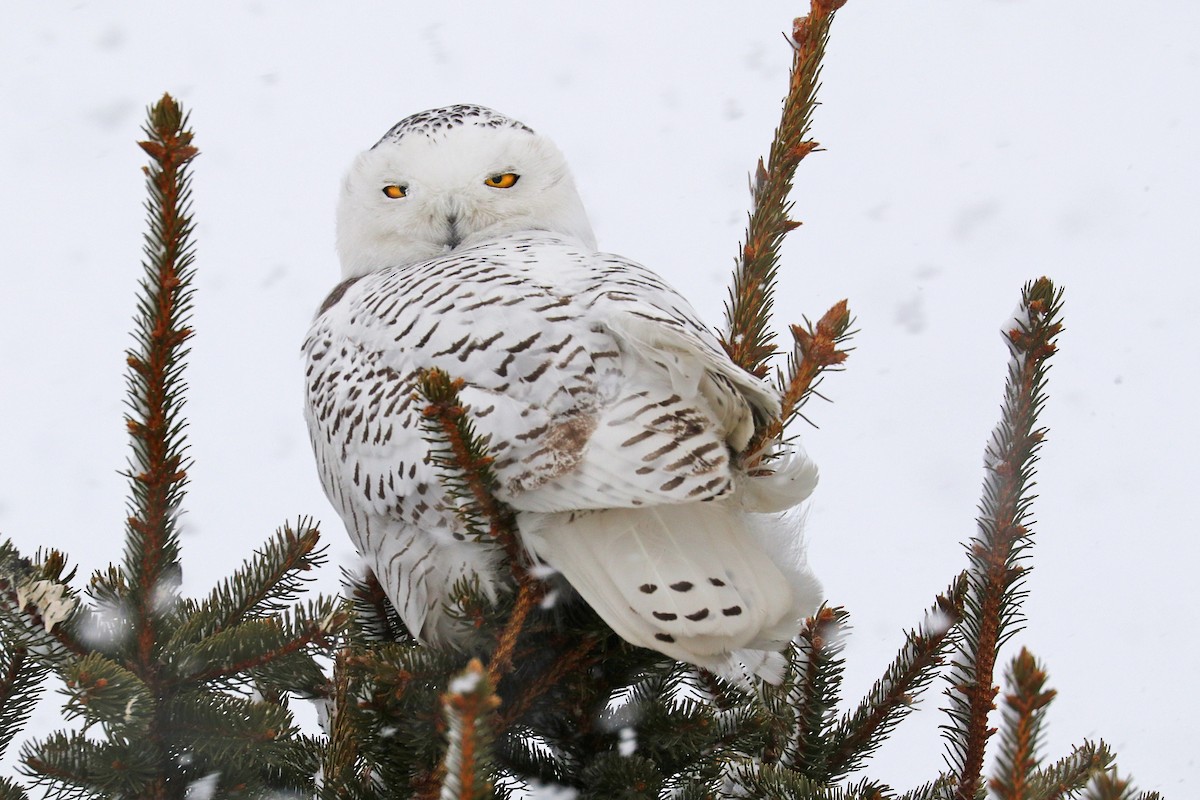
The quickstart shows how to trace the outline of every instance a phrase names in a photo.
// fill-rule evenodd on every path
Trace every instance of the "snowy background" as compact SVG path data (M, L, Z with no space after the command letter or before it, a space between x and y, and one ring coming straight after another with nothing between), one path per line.
M823 470L809 520L810 557L832 600L853 612L845 694L856 703L932 600L966 562L958 543L972 534L986 438L997 418L1007 356L998 331L1025 280L1045 273L1066 286L1066 330L1050 376L1049 439L1041 465L1028 629L1016 639L1045 660L1059 697L1050 710L1048 751L1055 759L1084 737L1106 737L1141 784L1181 798L1200 789L1192 728L1200 713L1194 685L1197 589L1197 329L1200 96L1200 6L1188 0L911 0L851 0L836 22L814 135L827 149L802 164L794 197L803 227L789 238L781 282L779 327L848 297L861 329L847 370L824 385L836 404L812 406L806 445ZM333 203L342 169L402 116L433 106L476 101L517 117L556 140L571 162L603 248L640 260L676 283L716 326L748 205L746 175L771 138L791 56L782 36L806 2L660 2L455 4L287 2L194 3L186 14L159 3L7 3L0 26L0 270L0 532L30 554L39 544L65 548L86 574L120 556L124 497L123 358L139 275L143 155L135 144L146 105L169 89L191 109L201 155L194 168L200 266L188 412L194 467L183 538L186 591L198 595L231 571L283 521L308 513L323 521L336 563L354 556L317 483L301 415L299 346L314 308L339 276L333 249ZM906 789L932 776L943 763L935 693L871 763L872 776ZM60 724L54 702L33 723L40 735ZM332 565L321 586L336 587Z

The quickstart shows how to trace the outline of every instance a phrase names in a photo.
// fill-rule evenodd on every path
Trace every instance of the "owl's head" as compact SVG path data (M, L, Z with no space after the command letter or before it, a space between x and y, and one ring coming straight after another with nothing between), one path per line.
M381 269L419 262L522 229L548 231L576 239L594 249L595 239L565 160L554 144L521 123L479 106L459 105L414 114L394 126L376 145L356 158L343 182L337 214L337 246L345 278Z

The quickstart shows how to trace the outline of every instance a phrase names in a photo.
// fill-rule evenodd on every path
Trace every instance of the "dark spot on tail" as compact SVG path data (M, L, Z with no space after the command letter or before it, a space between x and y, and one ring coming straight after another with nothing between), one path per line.
M670 589L680 592L686 592L693 588L694 584L688 581L682 581L670 585Z
M722 587L726 585L724 581L716 578L708 578L709 582L716 587Z
M670 643L674 643L675 641L674 637L669 634L663 633L655 633L655 639L663 642Z
M742 608L737 605L727 608L722 610L722 614L726 616L739 616L742 612Z
M648 584L643 584L639 587L640 591L647 594L651 594L657 590L657 585L646 583Z
M685 615L687 619L693 621L699 621L705 619L709 614L709 610L706 607L692 614Z
M652 612L652 615L657 619L664 621L673 621L677 619L678 615L670 612Z

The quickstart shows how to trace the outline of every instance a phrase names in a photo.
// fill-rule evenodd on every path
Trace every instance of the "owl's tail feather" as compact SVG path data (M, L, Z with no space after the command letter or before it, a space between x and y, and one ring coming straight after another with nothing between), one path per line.
M820 600L820 585L808 570L798 546L798 520L792 515L747 513L737 491L731 497L707 502L547 514L529 512L518 515L522 536L529 550L561 573L613 629L627 641L736 679L747 670L777 683L783 663L778 654L798 631L803 618L816 608Z

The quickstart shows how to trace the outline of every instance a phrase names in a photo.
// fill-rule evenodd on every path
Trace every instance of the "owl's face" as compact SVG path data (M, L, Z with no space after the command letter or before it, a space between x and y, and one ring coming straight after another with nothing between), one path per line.
M337 218L337 245L345 278L434 258L511 232L540 229L574 238L594 250L594 236L564 158L549 140L498 115L485 119L504 119L509 126L456 121L431 127L427 123L445 109L416 115L399 124L378 145L356 157L343 183ZM420 120L425 125L414 128L409 120Z

